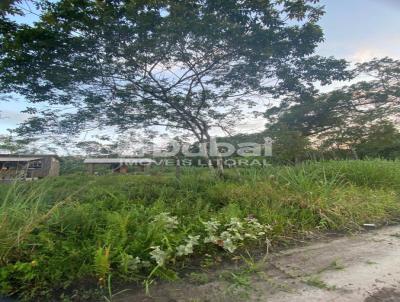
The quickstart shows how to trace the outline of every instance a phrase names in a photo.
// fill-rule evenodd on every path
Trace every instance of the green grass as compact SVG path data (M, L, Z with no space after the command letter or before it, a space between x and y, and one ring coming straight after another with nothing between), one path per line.
M329 290L333 290L336 288L331 286L330 286L317 275L316 276L312 276L304 281L307 285L321 289Z
M371 160L367 161L333 161L321 163L307 163L293 167L281 167L230 169L222 180L211 175L208 170L199 168L183 169L181 179L175 179L172 173L154 173L150 175L110 175L100 176L70 175L30 183L0 186L0 293L4 295L16 295L25 300L36 298L47 300L51 296L59 300L76 292L83 294L95 289L102 295L110 296L109 288L121 289L119 285L129 282L143 282L146 287L155 278L174 280L181 270L196 263L215 263L225 255L229 258L243 250L258 246L265 247L271 242L275 244L294 238L306 236L311 232L337 231L348 232L359 230L363 223L382 225L398 222L400 218L400 161ZM216 229L210 232L211 221L218 222Z

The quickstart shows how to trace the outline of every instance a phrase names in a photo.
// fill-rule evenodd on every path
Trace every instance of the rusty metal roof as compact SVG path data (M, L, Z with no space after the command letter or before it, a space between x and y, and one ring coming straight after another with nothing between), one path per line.
M58 155L54 154L27 154L9 153L0 153L0 158L28 158L32 157L37 158L46 158L51 157L55 158L59 160L60 159Z
M42 159L39 157L8 157L4 157L0 156L0 162L27 162Z

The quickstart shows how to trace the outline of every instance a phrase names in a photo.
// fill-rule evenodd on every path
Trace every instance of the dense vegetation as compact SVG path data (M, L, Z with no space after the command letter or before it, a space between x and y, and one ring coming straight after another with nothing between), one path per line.
M150 175L111 175L101 176L69 175L37 182L0 186L0 292L4 295L17 295L28 300L34 299L77 300L89 299L86 295L103 295L110 288L123 288L123 284L129 282L143 282L147 287L156 279L173 279L187 267L213 266L222 255L241 254L244 250L256 247L276 246L323 231L349 232L359 230L365 222L381 225L400 221L400 162L379 160L363 161L336 161L306 163L291 167L248 168L227 170L224 179L214 177L206 169L194 168L183 170L180 180L167 173L154 173Z
M318 56L315 51L324 38L318 22L325 11L318 0L250 0L240 1L188 0L182 1L8 0L0 5L0 101L22 97L31 105L22 112L30 116L8 135L0 135L0 149L15 153L56 153L71 154L61 161L61 177L27 183L0 185L0 295L15 296L25 300L84 301L104 296L111 301L112 292L129 283L141 283L148 289L155 279L173 280L188 269L213 266L224 257L231 258L245 252L283 245L316 233L358 231L365 223L383 225L400 221L400 140L400 132L397 124L400 107L400 61L389 58L376 59L351 67L348 61ZM165 169L127 175L108 175L104 169L101 176L88 176L83 173L83 155L119 157L123 154L137 154L129 148L155 146L156 130L190 144L191 149L204 151L203 159L212 159L219 173L198 167L176 169L176 174ZM217 128L228 134L252 111L267 118L268 123L263 132L225 137L220 140L236 144L245 142L264 143L267 136L273 140L273 157L267 159L275 166L224 169L211 150L211 135ZM346 81L348 85L326 92L316 89L335 80ZM31 19L33 14L37 22L20 22L24 18ZM112 130L110 136L102 135L99 130ZM80 135L86 131L94 131L90 137ZM167 144L158 148L167 150L172 146ZM256 109L267 100L270 105ZM158 157L146 151L145 156Z

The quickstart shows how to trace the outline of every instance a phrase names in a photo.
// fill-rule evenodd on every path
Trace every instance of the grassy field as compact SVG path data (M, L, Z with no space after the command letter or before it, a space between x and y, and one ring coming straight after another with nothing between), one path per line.
M335 161L320 163L307 163L293 167L248 168L227 170L224 179L214 177L205 168L183 170L180 180L168 173L155 173L151 175L117 175L99 176L71 175L30 183L0 186L0 293L7 296L16 295L27 300L49 300L52 296L57 301L84 301L95 295L110 297L111 290L124 283L139 282L148 287L157 278L173 280L185 269L215 265L222 257L231 258L253 248L264 248L289 243L293 240L307 237L311 234L329 231L348 232L359 230L364 223L383 225L400 221L400 162L377 160L364 161Z

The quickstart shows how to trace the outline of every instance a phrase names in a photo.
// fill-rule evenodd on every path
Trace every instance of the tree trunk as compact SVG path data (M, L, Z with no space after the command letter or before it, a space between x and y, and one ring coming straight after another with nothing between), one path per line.
M215 169L211 158L209 154L209 152L206 146L205 151L205 158L207 162L208 168L212 171L210 172L214 172Z
M217 159L217 172L218 176L223 176L224 174L224 169L223 160L222 156L219 156Z
M177 179L180 179L181 173L181 168L179 158L176 158L176 164L175 175Z
M355 149L354 151L353 147L351 150L353 154L355 160L358 160L359 158L357 153Z

